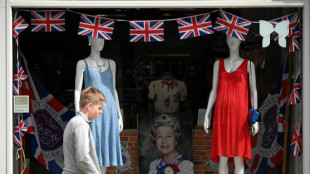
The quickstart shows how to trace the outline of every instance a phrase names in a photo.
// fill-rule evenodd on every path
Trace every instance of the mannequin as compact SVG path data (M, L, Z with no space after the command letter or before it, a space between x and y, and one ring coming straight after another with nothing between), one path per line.
M113 90L111 92L114 97L118 118L118 128L119 134L123 129L123 122L120 108L119 104L118 95L115 86L115 79L116 65L114 61L109 59L101 58L100 56L100 52L102 51L104 44L104 40L102 39L89 37L89 43L91 47L91 51L90 56L85 59L79 60L77 63L76 69L75 86L74 100L75 108L76 112L80 109L79 106L79 102L80 98L79 98L82 88L84 78L84 74L87 68L87 66L94 70L98 73L103 73L109 69L110 67L111 69L113 82L112 86ZM101 168L101 173L104 174L106 173L106 167L108 166L101 166L100 164ZM109 115L102 115L106 117L111 116ZM105 93L103 92L106 97L107 97ZM95 142L96 144L96 139ZM98 151L97 154L98 156Z
M239 48L241 41L237 39L227 35L226 41L230 50L230 54L228 58L224 59L224 68L227 73L232 73L238 69L242 65L244 60L239 55ZM212 89L210 93L204 123L204 128L207 133L209 133L208 129L210 126L211 115L212 109L217 100L218 86L219 74L220 60L218 60L214 63L213 72L213 76ZM249 89L252 94L253 106L255 110L257 107L257 91L256 86L255 67L254 63L250 61L247 61L247 74L252 73L249 76ZM234 156L235 170L235 174L244 174L244 161L243 156ZM219 174L228 174L228 164L227 166L228 157L219 155ZM258 132L259 128L258 122L251 126L251 133L254 135ZM226 126L224 129L228 129ZM222 129L224 128L219 128Z

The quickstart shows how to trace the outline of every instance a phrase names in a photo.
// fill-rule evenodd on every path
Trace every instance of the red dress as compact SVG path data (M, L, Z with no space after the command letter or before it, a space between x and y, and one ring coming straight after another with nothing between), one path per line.
M245 59L239 67L235 71L231 72L227 72L224 66L224 59L221 59L219 63L219 72L217 90L217 95L216 99L213 123L212 137L211 156L211 160L217 163L219 160L219 156L231 157L242 156L245 163L249 159L251 158L251 147L249 129L249 125L247 120L248 108L248 77L247 68L248 60Z

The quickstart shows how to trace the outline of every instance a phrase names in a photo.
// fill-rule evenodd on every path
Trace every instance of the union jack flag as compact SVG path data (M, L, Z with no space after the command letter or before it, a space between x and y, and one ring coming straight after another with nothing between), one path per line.
M21 146L22 139L23 137L26 133L28 129L24 122L23 117L24 116L20 115L17 117L16 124L14 130L14 136L13 138L14 146Z
M130 21L130 42L151 42L164 41L164 22L162 21Z
M300 103L301 101L302 84L302 77L300 72L299 72L295 80L290 96L290 100L289 103L290 105Z
M34 75L27 63L25 58L23 56L22 62L29 76L21 89L21 94L29 96L29 113L23 114L24 121L28 128L29 139L31 146L31 155L35 158L49 171L54 174L61 174L64 166L63 151L63 134L65 127L68 122L75 114L66 107L59 102L53 95L49 93Z
M180 39L184 39L201 36L214 33L212 26L212 24L210 18L210 14L208 13L204 14L201 14L199 15L182 18L177 19L178 28L180 37Z
M247 20L232 14L222 10L220 10L217 18L215 23L214 30L216 30L230 36L234 37L243 41L245 41L247 34L251 25L251 22Z
M295 28L293 32L292 38L289 48L289 52L295 52L299 51L300 47L301 33L301 27L300 18L298 18L297 26Z
M262 121L260 127L260 131L258 136L255 140L256 144L252 144L252 152L254 157L248 161L248 162L245 166L246 173L259 174L265 173L272 168L281 163L283 156L284 132L284 120L285 110L287 102L287 90L289 66L288 62L288 58L286 58L276 79L274 86L263 103L260 108Z
M19 34L29 26L29 25L25 20L20 14L19 12L15 12L13 24L12 30L13 28L13 34L14 38L17 38Z
M65 11L31 11L31 22L32 32L64 32L65 30Z
M275 26L276 26L277 23L287 20L289 21L289 35L288 35L289 37L293 36L294 31L297 25L298 25L299 17L299 12L295 12L297 13L294 13L278 18L271 20L270 23ZM277 34L275 33L273 33L273 36L274 40L277 40Z
M301 156L302 152L302 127L301 122L299 119L295 132L294 130L293 138L290 145L295 157L296 158L300 156Z
M22 86L23 82L28 76L24 70L22 66L18 60L17 62L17 71L15 75L14 74L13 83L13 93L14 95L18 95L19 94L19 90Z
M114 20L112 19L102 18L88 15L82 14L81 13L79 27L78 31L78 35L91 36L89 37L100 38L107 40L111 40L114 28Z

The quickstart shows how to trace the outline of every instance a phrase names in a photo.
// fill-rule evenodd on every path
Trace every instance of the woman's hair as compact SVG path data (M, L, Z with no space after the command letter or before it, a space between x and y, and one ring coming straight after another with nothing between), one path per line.
M151 142L154 144L156 144L156 132L157 128L161 127L162 126L167 126L173 129L175 133L176 140L178 143L179 144L181 136L180 124L179 123L178 119L172 115L166 114L160 114L154 119L154 123L151 129L151 135L150 133Z
M106 104L106 99L102 92L96 88L91 86L85 89L81 92L80 99L79 103L80 109L84 108L88 103L92 103L94 105L100 104L101 103Z

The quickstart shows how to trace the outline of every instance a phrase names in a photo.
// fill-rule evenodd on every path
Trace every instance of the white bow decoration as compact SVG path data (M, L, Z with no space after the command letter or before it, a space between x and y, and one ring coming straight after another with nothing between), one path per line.
M285 37L288 36L289 32L289 21L287 20L282 21L276 24L275 29L273 26L270 22L262 20L259 21L260 27L259 26L260 32L259 30L260 34L263 38L262 48L263 47L267 47L270 43L270 34L275 31L278 35L278 42L281 47L286 47L286 41Z

